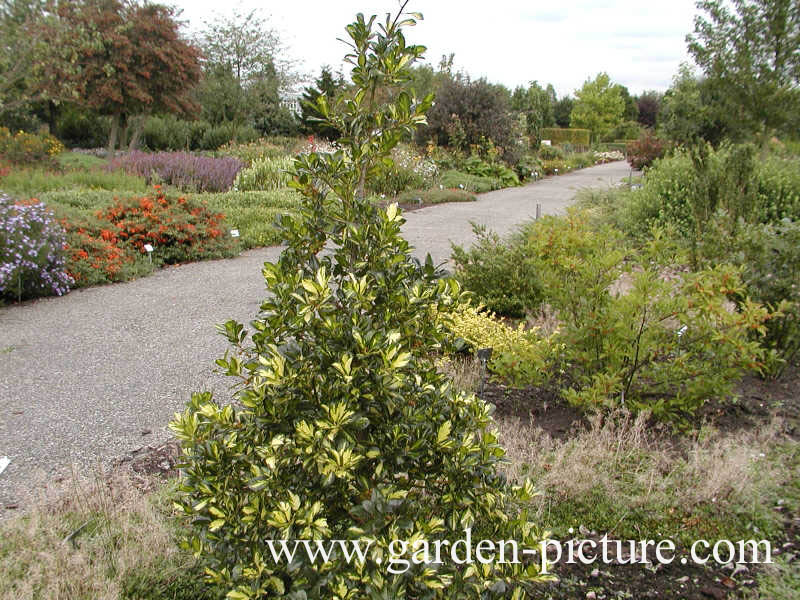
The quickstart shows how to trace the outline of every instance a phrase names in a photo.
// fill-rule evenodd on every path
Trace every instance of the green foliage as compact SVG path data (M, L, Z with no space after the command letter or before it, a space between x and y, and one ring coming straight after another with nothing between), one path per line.
M238 126L256 127L257 136L275 133L294 133L296 129L294 117L280 105L279 89L289 87L296 82L291 72L292 64L285 58L287 54L276 31L270 27L267 19L256 9L243 13L236 8L226 15L216 15L214 19L205 22L205 26L198 39L204 54L204 76L195 91L202 106L202 117L216 127L228 123ZM207 139L205 149L213 149L222 144L211 145L212 139ZM228 137L224 143L236 138Z
M109 120L92 111L68 103L62 107L58 114L55 125L55 135L68 147L92 148L101 147L107 142L109 133Z
M471 155L463 164L463 170L468 174L484 178L489 178L498 180L503 188L519 185L519 179L516 173L511 169L499 162L488 162L477 156Z
M753 2L738 0L728 3L717 0L702 0L697 5L706 14L696 17L694 33L687 38L689 52L703 72L709 85L715 92L713 110L728 117L727 121L742 135L771 133L775 130L797 131L797 112L800 107L800 57L796 51L800 44L800 22L796 0L773 0L766 2Z
M785 218L800 220L800 173L797 159L773 157L756 159L752 147L725 146L716 152L702 146L694 151L694 161L688 152L677 152L672 156L657 161L645 178L644 188L635 194L626 208L623 227L635 237L644 238L653 226L672 226L695 247L702 240L706 225L719 209L723 209L732 217L734 225L739 217L750 223L775 223Z
M202 136L196 146L197 149L206 150L215 150L231 142L244 143L251 142L261 137L258 131L252 127L248 126L239 125L232 123L224 123L206 128Z
M288 154L282 147L263 138L257 140L245 143L231 142L222 146L217 150L217 154L221 156L228 156L236 158L250 166L255 161L261 159L274 159Z
M757 341L749 338L750 331L764 331L763 324L768 318L767 310L746 300L734 311L729 300L745 292L736 269L726 265L689 274L674 273L673 266L684 262L674 246L658 235L645 247L636 263L627 260L620 233L609 227L589 228L586 216L573 212L566 218L546 217L525 228L526 252L536 258L545 301L557 310L563 328L558 338L564 345L564 358L574 384L563 393L566 399L580 406L614 408L622 406L635 410L648 409L659 419L678 421L693 413L710 398L726 398L744 372L759 368L763 353Z
M756 226L747 229L743 238L744 243L743 278L747 286L747 293L755 300L781 309L781 314L775 316L766 323L765 346L773 352L775 359L768 366L770 375L779 376L788 364L795 360L800 352L800 282L800 222L786 219L777 224Z
M133 197L140 193L140 190L114 190L74 188L45 192L37 195L38 199L50 206L55 208L66 207L82 210L88 214L93 211L109 206L122 197Z
M715 95L708 81L697 77L690 67L684 64L674 78L671 88L666 92L662 100L658 120L659 125L658 130L659 135L679 145L689 145L703 139L713 144L719 144L723 138L730 135L731 129L729 122L730 115L720 112L716 107Z
M203 120L190 121L178 118L172 115L164 116L150 116L144 121L141 142L143 146L152 151L163 151L198 150L213 151L230 144L246 144L259 139L259 132L251 126L237 124L233 122L223 122L216 124Z
M577 146L589 147L590 142L591 131L587 129L567 128L542 128L541 133L542 139L550 139L553 145L570 144Z
M592 141L597 141L601 140L624 120L625 102L620 86L612 84L609 76L605 73L599 73L594 80L587 79L582 88L575 92L576 98L570 118L570 126L591 130Z
M453 246L453 260L456 266L455 274L465 289L473 293L482 305L486 306L491 312L510 317L524 317L527 311L537 309L542 299L542 292L533 257L528 255L523 245L515 241L507 243L495 233L473 223L473 230L477 239L467 251L459 246Z
M554 117L556 126L560 128L570 128L570 118L572 110L574 106L574 99L568 96L567 96L557 101L554 106Z
M768 565L756 575L757 587L748 589L743 592L742 598L746 600L793 600L800 586L800 565L789 556L777 556L773 563Z
M63 152L64 146L55 138L48 134L33 134L21 131L13 134L5 127L0 127L0 161L7 162L18 165L29 165L37 163L52 163L55 156Z
M631 120L627 120L622 122L612 129L605 137L604 141L629 140L635 140L641 137L644 132L644 130L640 124L636 121Z
M511 113L507 93L501 86L490 84L484 79L473 81L461 76L444 80L436 93L436 102L428 117L428 126L419 129L416 138L420 146L432 139L437 145L446 146L468 153L471 145L481 144L481 138L489 139L502 149L501 153L504 159L511 164L516 161L512 159L518 151L514 134L514 120Z
M542 173L545 175L563 175L569 170L569 163L564 159L556 159L552 160L542 160Z
M483 193L503 188L502 182L496 178L472 175L455 170L448 170L440 174L439 182L443 187L453 189L462 189L469 192L478 193Z
M636 99L638 116L638 122L643 126L650 129L654 129L658 123L658 116L663 98L663 93L651 90L643 93Z
M500 565L461 569L446 563L434 569L412 564L406 574L393 574L379 562L393 540L449 538L471 525L481 537L518 540L530 547L542 536L517 506L532 492L529 483L520 488L508 486L497 471L504 454L490 428L489 407L478 398L455 392L434 364L433 353L449 346L450 336L435 315L460 302L460 291L454 280L436 279L432 264L417 265L399 231L403 221L395 204L383 211L364 197L364 181L398 141L423 122L433 97L418 102L403 91L390 103L381 103L378 93L407 79L409 65L422 54L423 47L406 45L400 29L415 22L413 16L386 20L374 31L374 20L360 16L346 29L353 43L348 57L355 94L331 107L318 101L321 114L342 133L337 152L300 154L294 163L294 186L305 196L299 219L282 218L282 233L288 245L277 263L266 263L263 272L270 293L249 337L242 324L230 321L220 328L234 348L216 363L241 382L233 402L215 403L210 393L195 393L185 412L170 424L184 446L180 506L195 531L188 543L206 564L210 579L230 589L229 598L459 597L511 593L522 599L525 587L540 578L536 565ZM266 554L264 540L300 539L372 540L373 546L365 562L349 563L338 552L323 565L297 555L291 566Z
M408 189L430 188L438 173L438 168L432 160L421 155L410 145L399 145L393 149L390 163L381 165L367 183L367 188L372 194L393 196Z
M55 160L58 166L64 170L78 170L82 171L99 170L108 164L106 160L93 155L76 152L63 152L55 156Z
M334 128L325 126L322 115L316 106L320 96L325 96L327 104L332 104L338 95L342 94L346 88L346 83L342 74L340 72L336 78L328 66L324 66L321 70L320 77L316 79L314 86L305 87L301 101L301 111L300 122L304 132L317 135L329 140L336 140L339 136L339 132Z
M519 86L512 95L512 108L522 113L525 117L525 132L529 139L532 148L537 148L542 140L542 128L555 126L554 106L556 101L555 91L552 86L548 84L547 89L541 87L538 82L533 81L526 90Z
M800 353L800 266L800 223L786 219L776 224L749 224L741 220L735 224L725 211L719 211L710 221L699 249L701 264L714 264L720 262L729 262L740 267L747 297L777 309L765 325L766 331L762 344L769 351L764 372L778 378ZM745 298L736 298L741 302Z
M22 198L37 197L48 192L63 191L89 191L106 190L110 191L125 190L145 192L149 189L143 177L129 175L121 171L111 172L101 170L83 171L68 171L64 173L56 173L40 169L27 168L18 170L13 168L9 174L0 178L2 188L9 193Z
M514 170L521 182L537 176L536 173L541 174L541 162L534 154L524 154L514 166Z
M523 322L514 328L497 319L493 313L470 305L449 315L446 321L448 328L474 350L492 348L492 354L487 367L501 382L522 386L545 382L554 357L560 349L559 344L554 341L555 335L548 337L540 337L535 329L525 329Z
M250 167L241 170L237 175L233 185L234 191L265 191L276 190L287 186L289 182L289 170L292 165L292 158L285 156L275 158L267 158L257 159L252 162Z
M267 192L230 192L218 194L204 194L203 198L212 210L224 213L227 226L240 232L239 242L244 249L276 245L282 241L278 221L285 215L295 216L300 208L300 196L296 191L285 189Z
M565 159L565 153L559 146L551 145L542 145L539 150L538 154L540 159L544 160L548 160Z
M463 190L457 189L439 189L435 188L427 190L412 190L406 191L398 195L396 199L399 204L412 204L420 202L425 205L446 203L453 202L471 202L477 200L473 194Z
M133 570L126 573L121 586L121 600L224 600L225 596L224 590L212 588L203 582L203 571L197 564L190 564L180 569L171 570L169 565L155 565L149 570Z
M210 124L205 123L200 126L202 130L192 122L181 119L173 115L164 116L150 116L145 120L141 137L141 142L144 147L153 151L160 151L167 150L172 151L192 149L202 137ZM197 130L197 136L193 135Z

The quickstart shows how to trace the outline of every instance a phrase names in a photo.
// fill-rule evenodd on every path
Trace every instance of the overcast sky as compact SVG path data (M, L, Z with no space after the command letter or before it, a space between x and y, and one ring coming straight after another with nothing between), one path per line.
M665 90L682 62L688 60L684 38L693 29L694 0L493 0L487 1L453 0L411 0L408 10L423 12L424 20L406 36L412 42L427 46L426 60L436 66L442 54L455 53L455 67L468 73L474 78L483 77L511 88L537 79L542 85L552 83L560 96L573 93L588 78L606 70L614 81L626 85L634 95L648 89ZM397 0L362 1L354 0L244 0L227 2L216 0L173 0L192 30L200 28L203 22L235 8L244 13L256 7L278 32L305 73L315 77L325 63L339 69L346 49L336 38L346 36L343 29L358 12L383 15L398 8Z

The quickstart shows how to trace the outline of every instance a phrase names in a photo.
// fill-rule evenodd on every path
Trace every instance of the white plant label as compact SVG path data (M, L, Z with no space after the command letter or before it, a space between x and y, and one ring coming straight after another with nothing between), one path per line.
M150 244L145 244L144 247L145 251L148 252L148 253L153 252L154 247Z
M231 235L231 237L236 238L240 237L240 233L238 229L232 229L230 233Z

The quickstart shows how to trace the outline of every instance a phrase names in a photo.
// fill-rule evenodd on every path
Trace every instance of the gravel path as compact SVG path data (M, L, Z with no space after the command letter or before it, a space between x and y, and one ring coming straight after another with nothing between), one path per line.
M260 273L263 262L277 259L280 248L251 250L234 259L202 262L165 269L137 281L74 291L66 296L0 308L0 457L8 456L12 462L0 476L0 505L15 502L54 475L85 471L146 444L156 444L170 436L165 424L182 407L193 391L209 389L224 395L230 383L212 372L213 362L226 350L226 342L213 326L230 318L248 322L255 316L265 291ZM630 173L626 162L599 166L524 186L484 194L474 203L446 204L407 213L404 234L420 257L429 252L438 263L448 259L451 241L468 246L473 238L470 220L504 234L534 215L539 202L545 215L563 212L579 188L607 186Z

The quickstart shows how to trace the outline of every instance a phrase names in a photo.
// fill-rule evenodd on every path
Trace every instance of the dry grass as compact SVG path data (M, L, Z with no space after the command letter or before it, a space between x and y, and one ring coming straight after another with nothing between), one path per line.
M154 493L146 493L127 476L84 481L74 480L67 490L50 491L24 513L0 522L0 600L114 599L140 596L135 589L149 587L157 594L156 588L190 572L193 560L177 548L175 531L168 514L166 495L162 487Z
M753 432L725 434L706 429L692 437L683 439L679 448L669 436L656 434L646 426L647 416L641 413L638 417L618 413L604 418L596 415L587 429L574 438L564 441L554 440L540 429L521 420L506 417L498 420L499 434L511 460L506 472L510 480L528 476L543 494L534 502L538 520L546 527L573 526L579 518L589 527L643 533L650 527L679 529L687 538L699 533L732 532L755 526L775 531L779 524L769 500L794 476L792 466L775 452L782 447L777 423Z
M463 358L457 356L444 359L438 363L439 370L450 379L455 389L461 391L468 393L474 393L479 389L481 382L481 374L482 372L480 362L475 356L470 356Z

